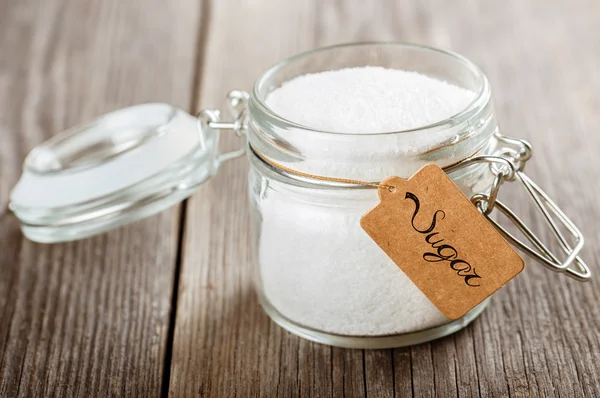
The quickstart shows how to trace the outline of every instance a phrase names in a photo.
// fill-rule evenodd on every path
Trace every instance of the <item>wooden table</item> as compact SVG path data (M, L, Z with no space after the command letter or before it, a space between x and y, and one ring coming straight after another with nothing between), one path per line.
M22 160L31 148L67 127L116 108L156 100L172 103L190 111L223 105L225 93L234 88L248 89L262 70L293 53L333 43L368 40L399 40L435 45L458 51L480 64L491 80L500 125L505 133L529 139L536 150L528 171L581 227L588 240L585 256L593 267L600 255L599 169L600 129L600 4L597 0L425 1L303 1L89 0L3 0L0 4L0 330L0 397L71 396L224 396L300 397L355 396L383 397L426 396L600 396L600 278L584 285L551 272L528 260L525 273L496 295L489 309L466 330L434 342L403 349L367 351L333 348L305 341L280 329L264 315L252 290L245 188L247 163L242 160L227 163L219 174L185 203L146 220L96 237L66 244L40 245L22 238L16 218L6 210L10 190L18 179ZM503 188L502 196L508 198L528 223L541 226L521 192ZM226 146L240 145L238 138L226 135Z

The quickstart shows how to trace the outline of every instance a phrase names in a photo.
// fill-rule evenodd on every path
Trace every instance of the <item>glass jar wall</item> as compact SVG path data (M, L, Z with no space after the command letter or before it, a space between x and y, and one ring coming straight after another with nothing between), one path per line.
M430 48L396 43L367 43L326 48L296 56L273 67L258 79L249 101L248 152L251 165L249 176L249 195L252 213L254 261L256 266L256 286L262 305L275 322L294 333L319 342L346 347L377 348L414 344L446 335L462 328L484 309L485 301L459 320L449 321L439 311L360 227L360 217L379 202L376 190L363 187L342 187L330 182L298 177L270 164L266 159L290 169L322 176L378 182L392 175L407 178L425 164L432 163L447 167L475 154L491 154L497 149L494 134L497 128L487 79L475 65L458 55ZM370 134L349 134L320 131L283 119L264 104L268 94L286 81L303 74L359 66L376 66L413 71L468 89L476 93L473 101L459 113L445 120L413 130ZM449 175L468 197L479 192L486 192L492 179L487 166L479 165Z

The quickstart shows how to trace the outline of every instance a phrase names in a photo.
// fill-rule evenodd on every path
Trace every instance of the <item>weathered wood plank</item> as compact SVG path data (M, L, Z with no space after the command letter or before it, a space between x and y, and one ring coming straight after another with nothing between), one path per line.
M225 166L219 176L192 199L187 219L185 252L182 273L185 288L180 295L177 316L172 373L171 391L176 397L197 393L208 396L212 394L228 396L245 392L283 396L339 396L340 392L348 396L363 396L365 386L363 353L319 346L293 337L271 323L262 312L254 295L250 291L252 270L249 261L248 241L241 243L237 240L225 242L220 239L231 239L228 225L234 225L243 240L247 238L243 232L248 228L247 212L238 211L247 208L246 197L245 164L240 162ZM240 7L239 3L218 2L212 11L208 63L203 65L204 78L201 87L202 105L220 104L225 93L233 87L250 88L253 81L266 67L289 55L322 44L314 41L315 32L300 25L296 27L290 25L290 21L301 24L312 19L319 3L302 2L293 6L275 5L267 2L248 4ZM268 35L256 36L255 25L245 23L249 14L268 19L272 29L285 29L290 33L283 37ZM240 368L241 374L234 372L235 362L222 363L218 355L227 349L235 351L237 360L248 361L250 365ZM213 368L202 371L195 377L190 374L198 364L188 353L203 352L200 357L213 364ZM231 341L230 327L237 331L241 325L248 326L241 341ZM242 319L235 317L210 317L218 309L241 313ZM233 59L240 59L248 67L223 70ZM235 41L240 36L251 42L260 40L260 45L249 48L245 41ZM377 379L367 387L375 391L383 391ZM217 286L214 291L206 292L202 286ZM258 346L246 345L247 340L258 342ZM239 311L235 307L243 304L248 310ZM232 200L218 201L220 196L226 196ZM240 144L225 137L232 146ZM229 261L237 266L230 270L220 268L230 268ZM202 308L201 315L197 315L199 303ZM253 383L259 377L258 390ZM392 369L382 370L391 375ZM236 25L235 31L226 27ZM234 290L242 285L242 292ZM373 366L380 361L369 361ZM316 28L317 32L323 27L319 24Z
M364 365L368 372L365 379L366 391L366 396L379 397L394 397L394 371L393 354L392 350L364 350Z
M252 287L247 196L247 164L243 159L224 164L217 177L200 189L189 202L186 220L181 280L178 301L170 390L172 396L299 396L316 396L323 389L330 391L330 383L322 380L330 374L331 350L293 338L271 323L260 307ZM315 15L315 2L241 2L225 0L210 3L210 20L200 86L200 107L222 107L227 92L235 88L248 90L261 72L282 58L315 46L313 22ZM239 147L243 143L234 136L225 133L222 138L224 148ZM327 367L326 374L322 372L322 366Z
M399 349L391 350L393 358L393 369L394 395L396 397L406 397L414 395L412 368L411 354L410 352L411 348L408 347Z
M593 132L600 126L600 116L588 107L598 98L599 78L591 70L598 62L597 39L588 34L600 21L600 5L592 0L572 3L536 2L481 3L468 14L470 22L464 30L449 28L449 35L453 48L478 62L489 76L494 92L500 125L505 134L522 136L534 144L534 157L527 171L554 198L582 229L588 243L585 256L592 265L599 252L597 223L589 221L599 219L600 212L591 202L600 192L588 170L600 167L591 149L599 147L598 135ZM600 353L598 327L600 312L597 306L587 304L598 301L599 279L584 285L549 272L529 260L525 273L500 293L485 314L472 328L479 386L482 396L507 395L520 396L594 396L600 389L597 377L589 376L600 372ZM542 231L543 225L521 191L507 185L501 194L527 222ZM451 27L459 21L450 18L447 26ZM473 38L476 32L481 32L480 38Z
M333 388L333 392L330 396L337 397L341 396L348 397L360 397L366 395L366 390L365 385L366 381L365 377L364 354L364 350L350 350L335 347L332 351L334 358L332 376ZM320 372L325 372L325 369L313 369L305 371Z
M188 0L123 2L118 1L41 0L9 0L2 3L0 14L0 203L0 342L0 397L67 396L159 396L162 385L173 281L178 244L179 209L175 208L149 220L84 241L55 245L37 245L21 237L17 220L6 209L9 192L19 176L22 159L32 147L69 126L116 108L153 100L171 102L186 108L191 105L198 15L197 2Z
M564 279L529 261L525 273L497 295L486 312L471 327L450 337L416 347L376 352L323 347L302 341L278 328L262 313L251 287L252 268L248 248L245 161L226 164L220 174L191 200L187 214L181 283L179 292L170 391L173 396L409 396L593 396L600 393L600 334L599 286L598 279L586 285ZM600 216L595 203L600 191L596 172L600 162L591 149L600 147L600 136L595 133L600 126L600 79L596 72L600 55L595 27L600 23L600 4L593 0L570 2L528 1L450 3L439 0L428 2L321 2L248 2L213 1L207 54L202 67L201 106L220 106L225 93L232 88L249 88L261 71L286 56L316 46L356 40L404 40L445 47L462 53L482 65L492 84L502 131L532 140L536 153L528 171L583 229L589 243L585 255L591 264L599 252L600 226L595 222ZM518 190L505 186L501 194L528 223L542 226ZM237 138L225 137L225 145L238 146Z

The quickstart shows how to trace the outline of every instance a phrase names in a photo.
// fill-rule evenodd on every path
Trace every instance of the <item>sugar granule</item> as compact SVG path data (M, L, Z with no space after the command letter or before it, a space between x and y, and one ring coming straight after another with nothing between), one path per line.
M474 99L475 92L415 72L370 66L372 67L349 68L299 76L287 82L269 94L265 103L279 115L296 123L320 130L345 133L371 133L401 131L421 127L435 123L457 114Z
M361 229L359 222L361 216L379 202L376 193L349 189L341 200L339 196L328 197L328 190L295 187L272 180L266 195L259 198L262 220L259 248L260 273L265 296L281 314L299 324L331 333L358 336L372 336L414 332L449 322L408 278ZM338 70L300 76L284 84L269 95L265 103L279 115L293 122L325 131L366 134L411 129L431 124L455 115L467 106L476 94L470 91L414 72L371 67ZM334 161L310 172L326 176L341 172ZM347 178L362 179L361 170L352 169ZM347 153L348 160L357 153Z

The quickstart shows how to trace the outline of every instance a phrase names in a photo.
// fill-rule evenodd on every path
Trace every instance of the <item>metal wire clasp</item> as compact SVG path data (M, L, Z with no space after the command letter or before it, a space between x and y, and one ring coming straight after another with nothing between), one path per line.
M494 178L489 194L477 193L470 199L473 203L505 238L546 267L553 271L564 273L568 276L581 281L588 281L591 277L591 272L579 255L584 245L584 237L576 226L548 196L545 192L534 183L523 171L527 161L531 158L532 151L530 143L520 139L504 136L497 132L496 137L498 141L508 145L496 155L490 156L479 156L468 158L445 170L450 172L467 167L475 163L488 162ZM500 186L505 181L514 181L519 182L529 198L552 232L567 257L561 262L510 208L497 199ZM506 229L490 216L495 207L510 220L523 234L532 245L527 244L510 233ZM575 242L572 248L555 221L559 221L572 236Z
M244 136L247 126L247 121L246 112L249 95L246 91L234 90L229 93L227 97L227 106L230 113L235 120L231 122L224 122L220 120L220 110L206 109L202 110L196 115L197 119L197 127L199 132L201 144L206 146L206 132L208 129L219 130L233 130L238 137ZM215 161L217 166L226 161L243 156L246 150L244 146L237 150L229 152L215 154Z

